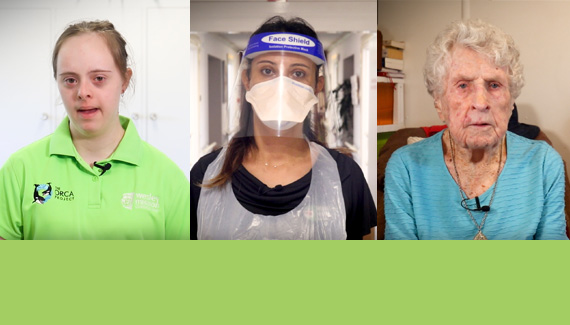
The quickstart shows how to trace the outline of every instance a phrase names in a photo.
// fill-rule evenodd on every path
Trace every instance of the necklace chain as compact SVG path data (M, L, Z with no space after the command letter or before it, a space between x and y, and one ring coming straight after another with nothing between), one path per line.
M467 195L464 191L462 187L455 161L455 152L453 142L451 138L451 134L448 132L449 140L450 144L452 160L457 180L459 187L460 194L463 200L468 200ZM503 143L501 141L500 153L499 166L498 166L496 179L490 201L488 206L491 206L495 196L498 181L502 162ZM476 239L480 235L484 237L482 233L482 229L484 225L489 212L490 211L486 211L484 216L480 224L478 224L474 217L469 209L466 209L471 219L476 226L478 230L478 234L476 235Z

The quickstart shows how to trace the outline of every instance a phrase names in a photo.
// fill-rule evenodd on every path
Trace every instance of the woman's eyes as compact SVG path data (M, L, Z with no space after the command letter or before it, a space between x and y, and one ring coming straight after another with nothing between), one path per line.
M67 86L72 86L78 83L78 80L75 78L71 77L67 77L63 79L64 84L69 85ZM93 78L93 82L99 84L105 81L107 77L103 76L97 76Z
M298 78L304 78L306 75L307 74L303 71L299 70L292 72L293 77Z
M74 78L66 78L63 80L65 84L70 85L77 83L77 80Z
M489 88L492 89L499 89L501 86L501 84L496 82L490 82L488 85ZM460 83L459 83L457 87L463 90L468 88L468 83L464 82Z
M297 79L301 79L306 77L307 75L308 74L304 71L300 70L295 70L291 72L290 71L289 77ZM261 70L261 74L265 76L273 76L278 73L271 68L262 68Z

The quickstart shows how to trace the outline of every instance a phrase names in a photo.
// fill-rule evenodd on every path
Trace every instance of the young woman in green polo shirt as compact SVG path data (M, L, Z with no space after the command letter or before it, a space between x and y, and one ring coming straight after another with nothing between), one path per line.
M182 171L169 159L155 148L140 139L133 123L128 119L119 115L120 98L129 86L133 72L129 67L125 40L109 21L93 21L74 24L66 29L56 42L52 60L54 76L68 116L64 120L53 134L22 149L10 157L0 171L0 237L4 239L189 239L189 183Z

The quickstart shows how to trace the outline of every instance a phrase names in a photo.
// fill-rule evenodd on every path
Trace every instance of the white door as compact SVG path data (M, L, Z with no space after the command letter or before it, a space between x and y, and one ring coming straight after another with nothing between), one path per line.
M51 133L56 122L52 108L55 101L51 91L55 84L51 67L51 53L52 47L50 35L50 10L42 9L1 9L0 14L0 44L2 44L2 58L0 62L0 70L3 76L0 80L0 164L1 167L10 155L22 147ZM14 29L18 30L17 34Z
M190 21L188 8L150 8L147 12L147 40L146 44L147 62L146 85L147 107L146 112L147 122L147 141L158 148L176 162L189 178L190 166L190 43Z

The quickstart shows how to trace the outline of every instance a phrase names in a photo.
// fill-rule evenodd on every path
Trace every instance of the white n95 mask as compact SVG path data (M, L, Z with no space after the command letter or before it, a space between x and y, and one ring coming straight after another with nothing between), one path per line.
M314 93L313 88L305 84L297 82L287 77L281 76L271 80L262 82L255 85L247 92L245 98L252 105L254 110L261 121L268 127L277 131L288 129L299 123L302 123L313 106L319 102Z

